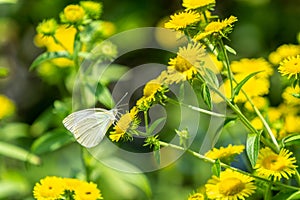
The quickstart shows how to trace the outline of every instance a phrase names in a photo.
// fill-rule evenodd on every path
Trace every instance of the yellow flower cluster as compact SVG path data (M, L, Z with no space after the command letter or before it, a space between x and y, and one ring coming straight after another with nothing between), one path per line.
M53 176L48 176L40 180L34 187L33 192L34 198L38 200L56 200L60 199L81 200L96 200L103 199L99 189L98 190L97 185L91 182L87 182L76 179L70 178L64 178Z

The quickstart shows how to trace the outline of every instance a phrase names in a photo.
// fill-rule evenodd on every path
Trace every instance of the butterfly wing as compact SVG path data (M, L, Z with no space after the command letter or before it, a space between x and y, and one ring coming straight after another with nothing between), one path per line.
M107 110L98 108L96 109L87 109L78 111L73 113L66 117L63 121L64 126L73 134L78 143L88 148L94 147L101 142L105 134L115 119L115 110Z

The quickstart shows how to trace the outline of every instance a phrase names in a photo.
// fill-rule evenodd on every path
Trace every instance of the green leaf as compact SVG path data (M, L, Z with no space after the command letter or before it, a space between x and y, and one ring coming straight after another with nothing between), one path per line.
M67 134L65 129L58 129L48 132L40 137L36 140L35 140L31 148L34 153L38 154L42 154L47 152L51 152L56 150L64 146L73 142L74 142L74 138L71 135Z
M218 159L217 159L212 167L212 174L218 177L220 176L221 170L220 160Z
M234 55L236 55L237 54L235 50L231 47L227 45L225 45L225 48L226 50Z
M212 109L212 100L210 94L210 92L208 86L204 83L203 85L202 83L201 89L201 93L205 103L208 107L210 109Z
M252 166L253 168L255 165L258 157L260 146L260 134L252 133L250 133L247 135L246 148L247 155L249 159Z
M291 95L297 98L300 98L300 94L298 93L294 93Z
M2 155L16 159L36 165L40 164L40 158L34 154L33 154L26 150L17 146L8 143L2 142L0 140L0 154Z
M101 74L100 82L101 84L106 85L111 82L114 81L118 81L122 76L124 74L129 70L129 68L125 66L116 64L112 64L108 66L110 67L105 68L102 75Z
M0 67L0 78L2 78L7 77L9 73L9 69L5 67Z
M219 81L216 75L211 69L207 68L205 68L206 76L208 79L207 81L216 87L219 88Z
M2 126L0 130L1 140L10 141L8 140L13 140L17 138L24 137L28 137L29 129L29 125L24 123L14 122L16 123L9 123Z
M0 4L10 3L14 4L17 3L17 0L0 0Z
M112 97L111 93L107 87L101 84L98 84L98 86L96 92L96 98L97 100L108 108L113 108L114 106L114 101Z
M254 72L245 77L242 81L237 84L237 85L234 89L234 94L237 95L238 95L244 84L251 78L257 74L261 72L262 71L257 71L259 72Z
M284 200L288 199L288 197L292 195L294 192L295 191L281 191L276 194L276 195L272 197L272 200L283 200L284 198Z
M151 135L155 129L156 129L158 125L166 119L166 117L161 117L163 118L160 118L156 120L149 126L148 131Z
M298 134L292 134L294 135L290 135L282 139L283 143L287 145L289 143L299 142L300 139L300 135Z
M57 52L47 52L43 53L36 58L33 62L30 67L30 70L32 70L42 63L43 62L56 58L67 58L72 59L70 54L68 53L70 52L64 51L59 51Z
M300 191L296 191L298 192L295 192L286 199L288 200L299 200L300 198Z

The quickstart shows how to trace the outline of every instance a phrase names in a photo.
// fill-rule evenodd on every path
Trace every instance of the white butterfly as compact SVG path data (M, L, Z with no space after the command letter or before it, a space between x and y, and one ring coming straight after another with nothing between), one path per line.
M94 108L90 109L86 109L75 112L67 116L63 121L64 126L73 134L78 143L85 147L90 148L95 146L99 144L103 139L108 129L116 119L117 109L108 110L100 108Z

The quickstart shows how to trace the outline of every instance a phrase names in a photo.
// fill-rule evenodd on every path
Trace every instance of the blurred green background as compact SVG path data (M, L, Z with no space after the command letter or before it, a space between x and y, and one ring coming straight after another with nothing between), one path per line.
M66 5L79 1L55 0L8 0L0 2L0 66L9 69L9 76L0 80L0 93L4 94L14 101L17 107L17 111L15 115L5 121L0 121L0 141L6 141L28 150L35 138L32 126L37 118L46 109L52 106L54 101L61 98L56 92L57 88L43 81L37 76L35 71L29 71L29 67L36 56L40 54L43 50L34 46L33 41L37 24L46 18L56 17ZM275 50L280 44L296 43L297 34L300 30L300 4L298 0L217 0L215 13L224 18L234 14L239 20L235 25L234 31L230 36L231 41L227 42L238 52L236 56L231 56L232 61L244 57L267 57L270 52ZM152 193L150 199L186 199L189 193L204 183L209 177L210 165L200 162L189 155L185 155L172 165L162 170L141 175L134 175L116 172L110 169L98 166L102 182L98 185L106 199L148 199L147 194ZM40 155L42 162L38 167L29 163L0 155L0 199L32 199L31 191L35 183L47 175L70 176L84 170L81 161L76 155L80 155L80 147L76 144L70 144L58 150ZM117 28L117 32L140 27L156 27L161 20L181 8L181 2L177 0L153 0L149 1L129 0L122 0L116 1L102 0L104 8L102 19L114 22ZM221 141L227 144L230 138L226 135ZM239 143L244 143L244 137L238 137ZM110 177L114 177L119 181L114 182L110 181ZM7 128L6 123L18 124ZM146 62L151 58L144 57ZM151 190L146 186L149 182ZM127 66L133 65L128 61Z

